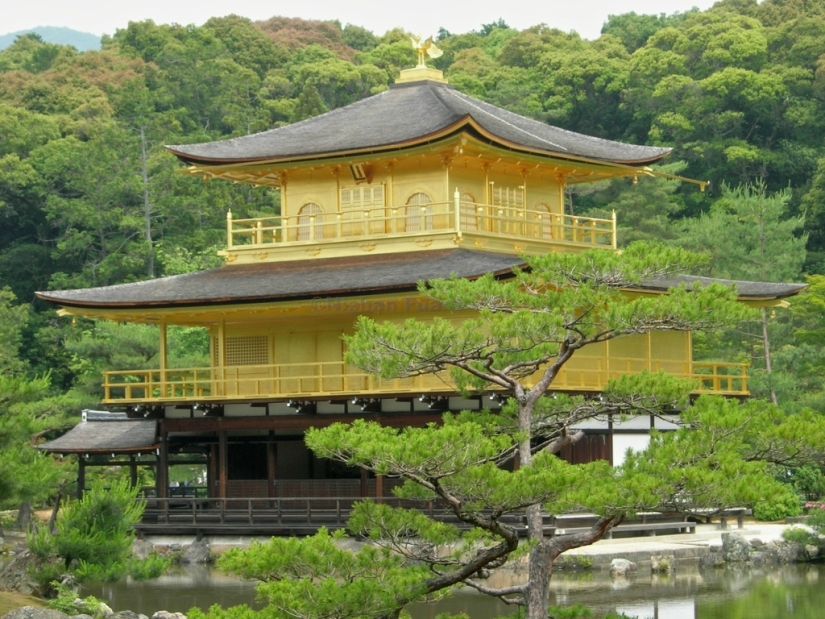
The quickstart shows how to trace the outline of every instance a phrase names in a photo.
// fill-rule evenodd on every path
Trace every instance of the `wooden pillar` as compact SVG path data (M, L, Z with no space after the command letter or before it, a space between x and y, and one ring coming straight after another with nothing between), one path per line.
M161 394L166 395L167 393L167 377L166 373L167 369L167 325L164 319L159 326L159 352L160 368Z
M383 498L384 494L384 490L383 485L384 475L376 475L376 498Z
M160 450L156 475L156 495L160 498L168 498L168 492L168 434L165 430L161 430L161 435Z
M267 481L268 497L272 498L276 496L276 489L275 485L276 475L276 459L277 451L276 453L277 446L274 441L270 440L267 444Z
M211 498L216 496L216 490L215 492L217 473L218 445L212 444L209 452L207 468L207 496Z
M226 356L225 353L226 338L225 333L225 319L222 317L218 325L217 344L218 348L217 355L217 375L218 380L214 387L214 392L218 395L225 395L227 392L226 380L225 361Z
M130 462L129 466L130 472L130 483L133 488L137 486L137 464L136 459L134 455L130 455L129 458Z
M82 498L85 487L85 472L86 464L84 455L78 455L78 470L77 483L76 496L78 500Z
M222 430L218 432L219 438L219 444L218 449L219 453L218 462L218 494L219 498L227 498L228 464L228 440L227 431Z

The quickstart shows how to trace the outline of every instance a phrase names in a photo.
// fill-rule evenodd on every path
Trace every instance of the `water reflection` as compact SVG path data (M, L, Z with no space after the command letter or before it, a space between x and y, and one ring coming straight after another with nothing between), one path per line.
M796 565L767 569L736 569L700 571L694 566L682 566L670 576L651 575L641 572L631 579L613 580L607 573L579 574L556 573L553 578L551 603L559 605L582 604L592 609L597 619L613 609L643 619L818 619L825 616L825 589L820 585L825 579L825 566ZM156 610L185 611L194 606L204 609L216 603L225 607L244 603L253 604L255 599L254 583L234 579L207 568L194 566L150 582L125 581L111 584L89 586L84 593L100 597L116 610L130 609L151 616ZM474 619L490 619L512 613L513 607L465 589L437 603L417 605L410 609L413 619L431 619L441 612L466 613ZM516 572L506 577L498 577L494 584L499 586L516 583L525 576Z

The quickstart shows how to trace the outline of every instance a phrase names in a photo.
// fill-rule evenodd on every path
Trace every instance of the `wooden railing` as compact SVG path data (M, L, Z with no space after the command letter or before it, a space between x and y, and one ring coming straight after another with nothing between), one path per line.
M164 498L149 499L141 521L136 528L141 532L164 532L171 533L211 531L217 533L228 530L251 534L307 534L324 527L331 529L344 529L356 503L363 501L364 497L329 497ZM654 535L658 532L695 532L696 521L689 522L684 514L672 512L644 512L614 528L606 537L611 538L613 533ZM393 497L369 497L370 501L398 508L416 509L437 521L449 523L464 528L471 526L458 520L452 510L438 500L412 500ZM569 513L543 517L543 528L546 535L573 534L588 531L598 519L597 514ZM522 534L526 534L526 521L522 512L505 515L502 520ZM714 510L722 519L722 528L727 528L728 515L736 515L741 529L743 508L732 510Z
M303 245L362 239L376 239L427 234L435 232L503 236L517 240L539 241L584 246L616 247L616 216L609 220L534 211L521 208L464 202L457 200L421 205L383 207L338 213L325 213L280 217L233 219L231 211L227 216L227 249L269 248L274 246Z
M381 379L340 362L281 364L181 369L109 371L104 373L104 403L136 403L196 401L218 401L243 399L328 398L335 399L357 396L440 393L455 390L446 373L395 379ZM611 358L583 358L565 367L552 384L555 389L579 391L598 391L604 388L609 380L631 373L662 370L678 377L694 379L697 384L696 393L715 393L731 395L747 395L747 364L711 362L671 362L641 359Z

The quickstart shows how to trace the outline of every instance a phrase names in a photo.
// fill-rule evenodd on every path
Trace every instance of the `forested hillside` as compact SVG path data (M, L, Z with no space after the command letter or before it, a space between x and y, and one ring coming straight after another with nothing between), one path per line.
M0 289L0 361L8 397L0 398L0 424L14 424L14 432L0 427L0 442L51 428L82 405L96 402L100 368L153 366L157 335L149 328L119 328L61 318L34 298L34 290L108 285L217 266L216 250L224 243L226 208L241 217L271 214L278 209L277 193L264 188L202 181L176 173L179 165L162 147L246 134L300 120L380 92L417 61L407 35L398 29L379 36L357 26L277 17L257 23L233 15L211 19L201 27L132 22L103 40L102 50L82 52L24 35L0 53ZM791 308L763 316L771 337L763 337L761 324L748 325L725 340L699 343L708 357L728 347L754 363L755 389L792 411L806 404L825 412L821 377L825 368L825 142L825 0L724 0L708 11L656 16L629 14L612 16L596 41L540 25L519 32L500 21L463 34L437 33L444 55L433 62L460 91L559 127L616 140L675 147L665 170L712 183L707 193L671 180L644 179L578 188L566 207L577 213L617 210L623 243L640 238L679 242L697 250L718 252L715 275L776 281L811 277L812 287ZM199 334L180 331L169 337L186 338L193 356L205 340ZM765 374L765 342L773 349L773 373Z

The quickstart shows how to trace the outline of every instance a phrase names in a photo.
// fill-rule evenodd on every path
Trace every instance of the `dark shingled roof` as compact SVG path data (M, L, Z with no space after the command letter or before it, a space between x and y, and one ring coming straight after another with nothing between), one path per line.
M518 256L457 249L405 253L225 266L221 268L134 283L95 288L37 293L39 297L62 305L79 307L140 308L179 306L204 306L235 303L296 300L329 297L352 297L363 294L409 291L415 290L418 282L456 275L465 278L475 278L489 272L499 275L509 275L513 268L524 263ZM768 283L725 280L691 276L675 276L670 278L644 282L634 287L643 290L664 290L685 283L689 285L716 282L736 284L741 297L771 299L792 296L805 288L804 284Z
M521 116L464 94L446 84L426 81L394 85L389 90L342 108L290 125L251 135L193 145L175 145L166 147L185 162L207 164L312 158L344 152L381 150L464 129L472 120L485 132L504 145L563 157L580 158L632 165L642 165L658 161L670 152L669 148L630 145L589 136L558 128Z
M711 283L720 283L726 285L736 285L739 298L783 298L797 294L805 288L807 284L791 283L757 282L741 280L734 280L684 275L672 276L672 277L646 281L641 283L637 288L652 290L665 290L685 284L689 288L694 285L707 285Z
M38 445L39 449L51 453L82 453L86 454L105 453L130 453L151 451L157 448L156 433L156 420L128 420L124 414L110 414L91 411L94 415L87 414L85 410L82 422L57 439Z
M228 303L294 300L335 296L351 296L370 293L414 290L418 282L455 275L466 278L478 277L488 272L506 274L523 262L518 256L454 249L338 258L223 266L216 269L121 285L75 290L36 293L43 299L68 306L93 307L122 307L127 308L181 305L206 305Z

